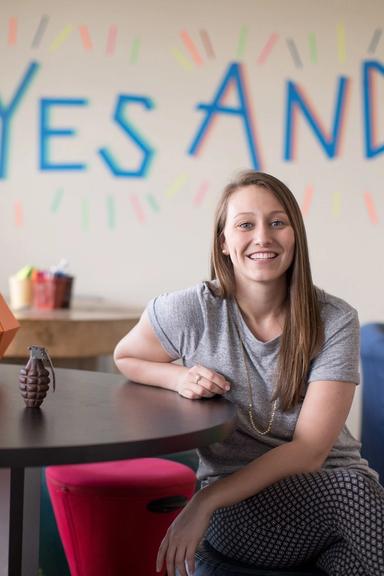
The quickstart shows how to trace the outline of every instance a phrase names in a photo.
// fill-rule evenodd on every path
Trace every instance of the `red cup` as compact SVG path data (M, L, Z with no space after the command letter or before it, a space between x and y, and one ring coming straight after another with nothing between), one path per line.
M73 276L62 276L48 275L40 272L35 275L33 279L33 306L36 308L43 309L70 308L73 282Z

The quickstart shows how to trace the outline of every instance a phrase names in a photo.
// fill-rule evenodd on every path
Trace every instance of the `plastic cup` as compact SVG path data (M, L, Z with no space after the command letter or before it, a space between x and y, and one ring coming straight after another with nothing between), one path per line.
M32 292L32 282L30 278L25 278L21 279L15 276L11 276L9 279L9 288L10 304L12 309L17 310L30 307L32 304L33 297Z
M69 308L71 303L73 280L73 276L62 276L46 275L42 275L35 277L33 281L33 305L35 308L44 309Z

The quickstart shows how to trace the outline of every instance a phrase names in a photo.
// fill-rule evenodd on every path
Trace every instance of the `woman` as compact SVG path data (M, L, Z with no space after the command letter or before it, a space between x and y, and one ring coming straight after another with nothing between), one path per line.
M283 183L267 174L250 171L242 174L226 187L217 209L212 257L212 281L202 283L190 289L163 295L150 302L139 323L117 346L114 359L122 373L136 382L168 388L191 400L221 394L237 405L237 426L229 438L199 451L200 463L198 474L203 486L171 525L159 549L158 570L166 562L168 576L192 574L195 567L195 554L201 539L226 556L247 564L275 568L293 566L312 561L330 575L384 575L383 544L384 491L377 481L377 476L360 456L358 443L344 426L358 382L359 328L356 311L343 301L320 291L312 283L305 230L300 210L293 195ZM181 357L183 365L170 364Z

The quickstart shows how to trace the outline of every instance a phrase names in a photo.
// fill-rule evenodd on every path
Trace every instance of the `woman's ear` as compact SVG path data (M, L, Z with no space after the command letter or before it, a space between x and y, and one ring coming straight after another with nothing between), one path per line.
M229 251L228 251L224 235L222 234L220 238L220 242L221 250L224 255L228 255L229 253Z

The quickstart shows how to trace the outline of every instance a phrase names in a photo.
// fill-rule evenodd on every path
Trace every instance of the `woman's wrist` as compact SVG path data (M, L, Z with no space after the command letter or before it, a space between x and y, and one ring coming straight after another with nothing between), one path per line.
M216 490L213 484L201 489L194 495L194 499L197 505L202 507L201 508L211 516L219 507L217 503Z

